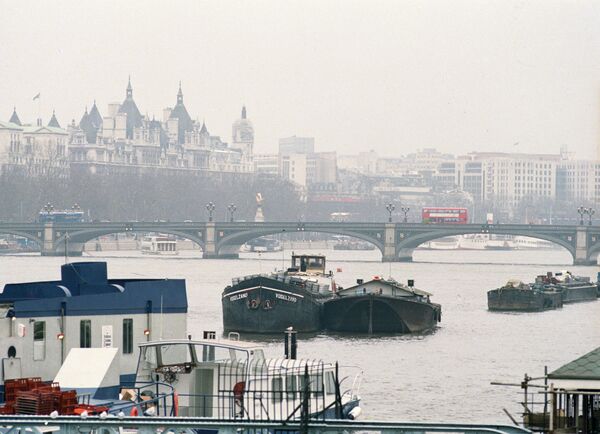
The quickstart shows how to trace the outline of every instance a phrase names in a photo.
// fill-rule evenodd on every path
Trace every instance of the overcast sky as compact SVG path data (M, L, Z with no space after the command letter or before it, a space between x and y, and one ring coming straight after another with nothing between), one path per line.
M255 153L276 151L278 138L295 134L314 136L319 150L336 150L343 154L373 149L382 155L393 156L428 147L460 154L475 150L533 152L556 152L565 144L580 157L595 158L600 138L600 1L444 1L194 1L2 1L0 18L0 118L7 121L15 104L22 121L34 121L38 110L32 96L42 93L42 117L46 123L54 108L63 126L75 117L77 121L95 98L103 116L108 103L123 101L128 74L132 77L135 99L141 112L161 118L163 107L175 105L178 82L182 81L185 103L192 117L206 120L210 133L231 141L231 126L245 103L255 128Z

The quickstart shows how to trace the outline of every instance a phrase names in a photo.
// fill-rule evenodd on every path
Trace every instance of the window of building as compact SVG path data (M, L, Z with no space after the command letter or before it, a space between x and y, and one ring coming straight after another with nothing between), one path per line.
M80 348L91 348L91 320L80 320Z
M123 354L131 354L133 351L133 319L123 319L123 341L122 348Z
M45 359L45 337L46 333L45 326L45 321L34 321L33 334L34 346L33 357L34 361L40 361Z

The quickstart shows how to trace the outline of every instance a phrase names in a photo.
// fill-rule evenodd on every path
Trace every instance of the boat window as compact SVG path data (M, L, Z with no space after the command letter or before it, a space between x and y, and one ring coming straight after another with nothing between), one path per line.
M143 352L141 360L142 362L142 370L149 371L154 371L158 366L156 355L156 347L152 346L143 347Z
M283 398L283 392L282 394L283 385L282 378L280 377L275 377L273 378L272 379L272 401L275 402L281 402Z
M123 339L122 348L123 354L129 354L133 353L133 319L128 318L123 320Z
M200 362L212 362L235 361L242 361L248 359L248 351L233 348L216 346L214 345L203 344L201 345L196 345L195 348L196 358L200 357Z
M290 375L286 376L286 389L288 397L288 399L293 400L299 398L297 395L297 376L293 375Z
M191 363L191 359L189 346L186 344L177 344L173 345L161 345L157 348L160 348L160 366L171 365L186 363Z
M324 258L316 257L309 257L308 263L308 267L311 268L322 268L324 265Z
M91 348L91 320L80 320L80 348Z
M314 396L318 396L323 394L323 379L322 375L310 375L310 384L311 394Z
M45 359L45 336L46 332L45 327L45 321L34 321L34 333L33 340L34 338L33 359L35 361L41 361Z
M325 390L326 394L335 394L335 380L334 373L330 371L325 373Z

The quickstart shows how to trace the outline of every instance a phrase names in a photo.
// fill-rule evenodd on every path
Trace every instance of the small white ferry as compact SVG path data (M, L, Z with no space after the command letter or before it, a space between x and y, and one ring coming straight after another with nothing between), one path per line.
M162 255L178 255L179 253L177 249L177 240L173 238L166 236L147 236L142 239L141 246L141 251L143 254Z

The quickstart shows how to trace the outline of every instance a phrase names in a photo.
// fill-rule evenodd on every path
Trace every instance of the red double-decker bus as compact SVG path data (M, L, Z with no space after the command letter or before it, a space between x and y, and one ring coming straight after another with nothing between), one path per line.
M422 209L422 222L430 224L464 224L468 223L468 213L466 208L438 207L426 207Z

